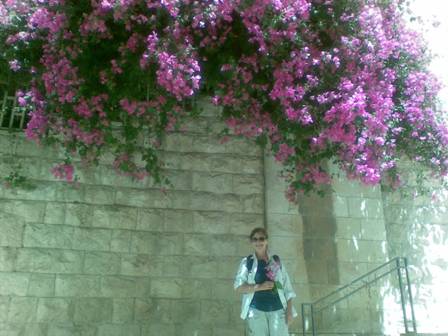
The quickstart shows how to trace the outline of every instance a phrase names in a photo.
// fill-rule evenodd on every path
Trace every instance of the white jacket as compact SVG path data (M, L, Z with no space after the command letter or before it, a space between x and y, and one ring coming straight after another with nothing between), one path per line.
M257 258L255 254L253 254L253 264L250 273L247 268L247 256L242 259L234 281L234 289L236 289L240 286L245 283L253 285L255 284L255 276L257 271L258 263ZM288 301L297 296L293 289L287 272L282 262L280 271L276 275L275 281L279 281L282 285L283 289L278 289L278 294L284 309L286 310ZM241 318L246 319L249 309L249 307L254 296L254 292L243 294L242 300L241 313ZM293 317L297 316L297 312L293 306L292 309Z

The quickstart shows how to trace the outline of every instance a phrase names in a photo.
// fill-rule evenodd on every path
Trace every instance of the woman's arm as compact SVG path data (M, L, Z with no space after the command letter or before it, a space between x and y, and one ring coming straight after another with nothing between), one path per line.
M254 293L255 292L265 290L269 290L273 288L274 284L272 281L266 281L260 284L249 284L245 283L236 288L236 291L240 294Z

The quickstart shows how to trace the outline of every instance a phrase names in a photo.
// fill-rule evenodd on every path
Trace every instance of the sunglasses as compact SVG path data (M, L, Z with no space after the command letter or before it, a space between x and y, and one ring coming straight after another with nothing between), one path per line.
M254 242L261 241L259 242L263 242L267 239L264 237L260 237L258 238L254 237L250 239L252 240L250 241Z

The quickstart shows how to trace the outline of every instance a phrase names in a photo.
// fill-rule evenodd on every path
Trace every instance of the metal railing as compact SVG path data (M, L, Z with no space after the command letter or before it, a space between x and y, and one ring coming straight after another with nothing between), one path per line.
M388 262L357 278L348 284L323 297L320 299L311 303L303 303L301 307L302 323L302 329L303 335L310 335L314 336L318 335L317 325L316 321L318 314L340 302L346 300L354 294L376 283L381 279L389 275L395 275L398 281L400 304L401 302L401 311L406 334L410 332L416 333L416 323L412 296L407 259L402 257L396 257ZM327 335L332 333L342 335L344 332L331 332L327 331L322 333ZM358 335L362 334L362 332L355 334ZM353 332L348 334L353 335Z

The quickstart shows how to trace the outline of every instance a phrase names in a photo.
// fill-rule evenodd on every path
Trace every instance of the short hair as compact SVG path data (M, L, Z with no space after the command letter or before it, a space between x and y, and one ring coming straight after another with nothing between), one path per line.
M256 227L258 228L254 228L251 232L249 236L250 241L254 236L255 234L260 233L264 235L267 240L268 238L268 234L266 229L261 227Z

